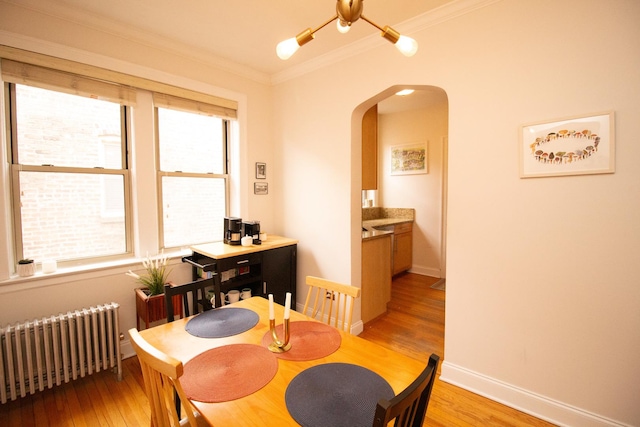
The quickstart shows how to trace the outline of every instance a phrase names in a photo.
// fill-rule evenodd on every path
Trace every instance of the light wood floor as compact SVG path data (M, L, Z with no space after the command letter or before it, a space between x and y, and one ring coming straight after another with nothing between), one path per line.
M148 426L150 414L143 388L141 372L136 358L129 358L123 362L123 381L117 382L113 373L106 371L12 402L0 406L0 426L51 426L89 427L98 426ZM367 324L361 336L425 362L433 351L444 359L444 306L445 292L434 290L428 287L438 279L412 274L405 274L394 280L391 303L387 314ZM435 426L552 426L550 424L456 387L436 380L424 425Z

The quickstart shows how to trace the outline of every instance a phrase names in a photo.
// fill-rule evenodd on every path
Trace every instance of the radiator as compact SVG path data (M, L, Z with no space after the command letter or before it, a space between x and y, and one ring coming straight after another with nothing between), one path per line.
M3 404L11 400L51 388L102 370L112 369L117 375L119 381L122 377L122 356L120 350L120 335L118 317L119 304L111 303L77 310L0 328L0 400Z

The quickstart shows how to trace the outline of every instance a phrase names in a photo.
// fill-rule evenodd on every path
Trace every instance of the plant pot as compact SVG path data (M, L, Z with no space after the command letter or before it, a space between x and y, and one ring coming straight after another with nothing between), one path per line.
M140 330L140 319L144 320L145 329L149 328L150 323L165 319L167 318L166 312L165 295L163 294L149 296L147 288L136 288L135 291L136 299L137 329ZM182 300L180 295L173 296L174 316L178 316L182 317L183 313Z
M19 276L24 277L33 276L35 273L35 265L34 261L29 263L17 264L17 272Z

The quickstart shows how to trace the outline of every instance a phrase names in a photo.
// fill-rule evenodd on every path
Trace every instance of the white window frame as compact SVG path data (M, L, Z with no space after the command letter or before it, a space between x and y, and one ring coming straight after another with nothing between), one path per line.
M162 177L177 177L184 178L191 177L195 178L223 180L225 193L224 204L225 217L229 215L230 189L229 169L230 135L231 122L225 118L221 118L223 123L222 131L223 144L222 148L223 152L223 173L219 174L213 173L195 173L187 171L162 171L160 168L160 137L158 128L159 122L158 108L174 109L195 114L217 115L212 113L213 110L206 104L188 100L182 100L178 98L162 95L154 94L154 102L158 102L154 107L154 117L156 129L155 147L156 155L155 159L157 178L158 220L158 234L160 247L165 250L175 249L175 247L168 247L165 242L164 229L164 220L165 214L164 210ZM203 242L191 242L191 244L201 243Z
M129 142L127 137L130 126L130 110L122 104L120 108L121 142L121 169L111 169L99 168L89 164L85 167L67 167L51 165L29 165L21 164L18 155L18 140L15 122L17 113L15 83L4 83L6 100L9 105L7 111L8 123L12 123L11 130L7 141L11 154L11 177L10 181L11 185L13 224L14 262L24 257L24 244L22 232L22 217L20 196L21 192L20 179L20 172L76 174L81 174L102 176L107 175L122 176L124 188L123 198L125 215L124 221L125 231L125 249L122 253L84 258L76 258L57 263L60 267L91 264L130 257L132 253L132 236L131 179L127 156ZM68 91L48 87L45 89L57 92L68 93Z

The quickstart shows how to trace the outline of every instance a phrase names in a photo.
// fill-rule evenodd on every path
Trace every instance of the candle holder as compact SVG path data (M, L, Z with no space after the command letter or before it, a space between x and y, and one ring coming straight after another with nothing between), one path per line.
M289 343L290 337L290 332L289 328L290 320L291 319L285 318L283 322L284 334L284 341L280 341L277 334L276 330L275 319L269 319L270 326L270 330L272 335L273 341L268 347L269 350L275 353L283 353L291 349L291 344Z

